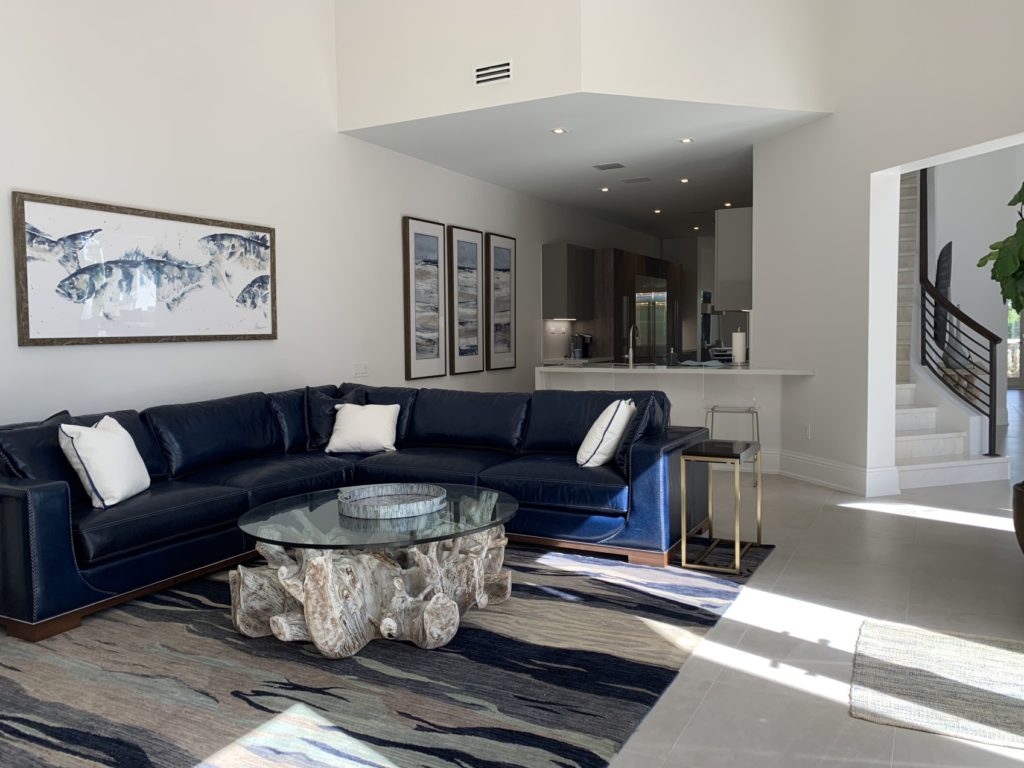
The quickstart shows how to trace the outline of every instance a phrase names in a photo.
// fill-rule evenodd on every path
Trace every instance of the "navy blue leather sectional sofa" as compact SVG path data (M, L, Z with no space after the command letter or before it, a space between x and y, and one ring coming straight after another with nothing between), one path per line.
M343 485L408 480L476 484L508 492L520 502L520 512L506 528L512 537L538 544L624 554L633 562L665 565L668 551L680 538L678 455L681 449L708 436L704 428L669 427L669 402L662 392L539 391L534 393L487 393L342 384L313 388L324 397L356 396L365 403L401 405L395 452L367 455L330 455L308 448L306 389L248 394L215 400L109 413L131 433L153 479L150 490L108 509L94 509L58 445L58 423L94 424L103 414L75 417L61 416L40 424L0 428L0 620L12 635L37 640L79 625L83 615L182 580L228 567L251 556L253 544L235 525L245 511L269 500ZM577 467L575 454L589 427L610 401L629 395L641 406L615 461L601 468ZM690 520L696 522L706 505L706 473L694 470L687 475Z

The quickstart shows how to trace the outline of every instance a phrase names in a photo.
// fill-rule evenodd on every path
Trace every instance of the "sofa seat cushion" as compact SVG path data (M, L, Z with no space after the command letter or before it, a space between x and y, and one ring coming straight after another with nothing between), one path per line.
M80 565L87 566L191 537L233 524L249 508L246 492L234 488L180 481L157 481L143 493L107 509L80 507L71 512L76 552Z
M478 485L509 493L521 504L589 513L593 512L611 515L625 515L629 509L629 489L626 481L613 464L596 467L582 468L578 466L574 455L556 454L534 454L513 459L485 470L479 476Z
M254 506L285 497L338 487L351 484L353 475L354 459L327 455L318 452L239 460L199 470L188 475L186 479L191 482L229 486L243 490L248 494L250 506Z
M360 461L355 467L355 483L360 484L391 482L431 482L476 485L478 475L486 469L509 459L508 454L480 449L460 449L437 447L414 447L367 457Z

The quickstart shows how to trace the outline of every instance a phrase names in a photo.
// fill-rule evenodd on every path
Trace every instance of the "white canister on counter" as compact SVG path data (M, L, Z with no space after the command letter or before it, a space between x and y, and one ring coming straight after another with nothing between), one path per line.
M732 334L732 360L734 364L741 364L746 362L746 332L737 331Z

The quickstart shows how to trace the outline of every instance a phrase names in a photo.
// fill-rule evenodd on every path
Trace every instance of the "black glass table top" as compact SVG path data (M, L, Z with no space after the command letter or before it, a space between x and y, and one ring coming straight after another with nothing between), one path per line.
M753 456L760 450L759 443L751 441L714 440L707 440L684 449L681 454L687 458L705 458L736 459L742 461L752 460Z
M518 505L514 498L504 493L481 487L447 484L438 484L447 491L447 506L438 512L410 517L376 520L370 520L345 516L340 513L337 488L289 497L257 506L240 518L238 524L243 531L260 541L288 547L334 549L376 549L405 547L472 534L506 523L515 515Z

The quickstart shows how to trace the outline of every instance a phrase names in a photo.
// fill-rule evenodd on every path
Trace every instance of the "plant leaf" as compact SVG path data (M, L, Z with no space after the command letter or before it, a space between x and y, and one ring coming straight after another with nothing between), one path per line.
M993 251L984 256L978 261L977 266L980 268L991 262L994 262L998 256L998 250L993 250Z
M1011 200L1008 204L1010 206L1014 206L1024 204L1024 184L1022 184L1021 188Z
M1020 267L1021 244L1016 237L1009 238L999 251L997 258L994 263L993 272L998 278L1011 277Z

